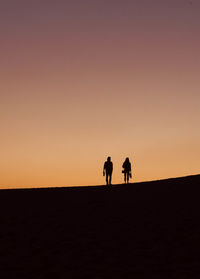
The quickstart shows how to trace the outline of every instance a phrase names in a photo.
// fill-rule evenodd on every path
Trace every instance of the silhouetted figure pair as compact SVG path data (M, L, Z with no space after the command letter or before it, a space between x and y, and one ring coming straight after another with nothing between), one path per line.
M107 185L111 185L112 176L113 168L113 163L111 161L111 157L108 157L106 162L104 164L103 172L103 176L107 175L106 176L106 183ZM125 183L129 183L129 178L133 177L132 176L131 171L131 164L128 157L127 157L124 162L122 166L123 169L122 172L124 175L124 181Z
M107 185L111 185L112 176L113 168L113 163L111 161L111 157L108 157L106 162L104 164L103 172L103 176L107 175L106 176L106 181Z
M124 173L124 181L125 183L129 183L129 178L133 177L132 176L131 171L131 164L128 157L127 157L124 162L122 166L123 169L125 169L121 172Z

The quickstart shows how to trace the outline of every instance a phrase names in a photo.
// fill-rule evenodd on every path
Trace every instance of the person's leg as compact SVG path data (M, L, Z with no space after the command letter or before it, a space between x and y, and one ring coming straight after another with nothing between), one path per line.
M106 183L108 186L108 175L109 175L107 171L106 173Z
M127 172L127 183L129 183L129 172Z
M126 174L126 183L128 183L128 171Z
M109 176L109 183L111 186L112 174L113 173L110 173Z
M126 183L126 174L124 172L124 183Z

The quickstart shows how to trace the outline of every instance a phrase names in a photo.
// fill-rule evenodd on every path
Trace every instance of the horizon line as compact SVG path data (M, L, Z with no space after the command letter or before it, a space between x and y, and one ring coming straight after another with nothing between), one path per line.
M127 184L123 183L119 183L108 185L104 184L94 185L86 185L68 186L34 186L21 187L5 188L9 186L0 186L0 191L5 190L22 190L41 189L50 189L69 188L81 188L100 187L108 188L114 186L123 185L125 186L135 184L139 184L148 183L165 181L170 180L183 179L192 177L196 176L200 176L200 173L197 174L187 175L186 176L174 177L163 178L159 179L143 181L135 182L131 182ZM3 188L1 187L5 187Z

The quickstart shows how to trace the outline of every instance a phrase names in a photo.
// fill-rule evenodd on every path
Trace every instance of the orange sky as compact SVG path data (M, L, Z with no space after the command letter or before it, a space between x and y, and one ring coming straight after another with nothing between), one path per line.
M1 45L0 49L1 67L0 98L1 102L0 119L1 132L0 151L0 188L15 187L85 185L105 184L101 169L107 156L111 156L114 164L113 183L123 183L121 166L125 157L129 156L133 166L134 181L140 181L195 174L199 173L200 159L200 133L199 129L200 109L200 86L199 82L200 64L199 50L200 46L200 1L195 1L191 4L185 0L119 1L59 1L21 1L17 2L13 0L0 4L0 17Z

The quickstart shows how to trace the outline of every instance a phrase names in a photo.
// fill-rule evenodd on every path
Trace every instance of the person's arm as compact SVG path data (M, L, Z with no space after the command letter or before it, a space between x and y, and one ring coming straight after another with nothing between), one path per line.
M103 176L105 176L106 163L104 163L103 172Z
M132 178L131 163L130 162L130 164L129 177Z

